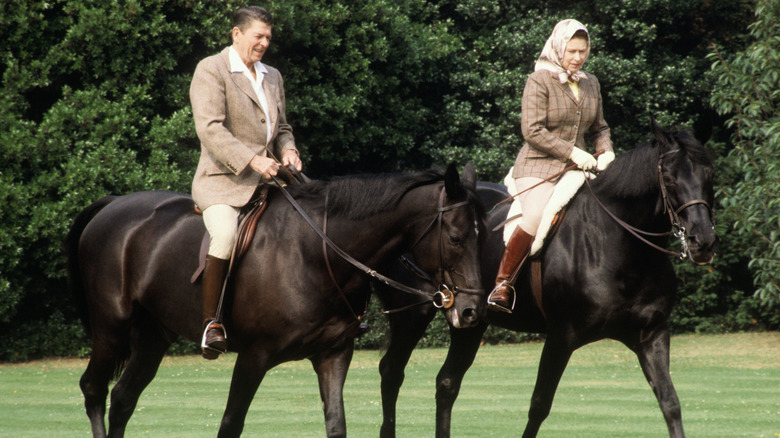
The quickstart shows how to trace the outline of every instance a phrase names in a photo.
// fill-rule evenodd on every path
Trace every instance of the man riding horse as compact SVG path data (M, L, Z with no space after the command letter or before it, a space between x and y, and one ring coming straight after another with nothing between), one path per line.
M300 172L302 166L290 126L286 121L283 81L278 70L260 62L272 38L273 16L263 8L253 6L238 9L233 16L232 45L217 54L206 58L198 64L191 83L190 96L197 135L201 142L201 155L192 185L193 199L203 214L203 220L210 237L207 257L202 279L204 332L201 343L204 359L215 359L227 349L226 333L216 312L229 267L229 263L236 238L237 222L241 208L251 200L259 185L276 176L280 166L291 165Z

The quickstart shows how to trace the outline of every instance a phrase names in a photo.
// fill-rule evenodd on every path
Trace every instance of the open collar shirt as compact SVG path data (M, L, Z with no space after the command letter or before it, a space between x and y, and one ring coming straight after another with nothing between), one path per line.
M245 77L249 80L256 94L263 111L266 115L266 143L269 143L272 137L272 126L268 122L270 121L267 97L263 88L263 81L264 77L268 72L267 68L259 61L253 64L256 73L257 79L254 78L251 72L243 62L235 48L231 46L229 52L230 67L232 73L243 73Z

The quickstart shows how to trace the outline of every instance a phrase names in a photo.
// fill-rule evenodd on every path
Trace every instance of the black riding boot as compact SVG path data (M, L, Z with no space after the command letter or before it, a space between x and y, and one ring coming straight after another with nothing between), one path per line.
M494 289L488 297L488 305L493 309L508 313L512 313L514 307L515 297L515 293L513 285L516 279L516 276L530 251L534 237L526 232L519 225L511 236L507 245L501 261L496 279L496 285Z
M216 359L220 353L224 353L227 349L227 344L225 331L223 326L216 319L216 313L230 261L208 255L206 261L202 279L203 283L203 299L202 304L204 333L203 333L201 346L203 357L210 360Z

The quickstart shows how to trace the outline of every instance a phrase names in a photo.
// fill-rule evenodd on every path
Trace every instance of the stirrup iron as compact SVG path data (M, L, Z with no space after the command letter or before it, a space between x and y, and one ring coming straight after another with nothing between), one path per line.
M517 294L513 285L505 280L500 283L496 285L489 295L487 300L487 304L493 309L506 313L512 313L516 304ZM492 297L500 285L504 285L512 291L512 302L509 308L502 306L492 300Z
M227 333L223 324L221 324L215 320L210 320L206 325L203 331L201 342L201 348L205 353L206 351L216 353L216 355L223 354L227 352L227 348L221 349L211 346L206 343L208 331L215 325L221 330L226 343L228 338Z

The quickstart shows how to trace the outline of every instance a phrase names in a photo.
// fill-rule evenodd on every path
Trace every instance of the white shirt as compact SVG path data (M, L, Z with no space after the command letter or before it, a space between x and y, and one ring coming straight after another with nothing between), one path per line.
M267 68L259 61L254 64L254 68L258 79L254 78L250 71L244 63L232 45L229 50L229 56L231 72L235 73L240 72L244 74L249 80L255 92L259 102L265 115L267 136L266 141L266 145L270 142L272 135L272 127L269 125L270 119L267 98L263 86L263 81L264 77L268 72Z

